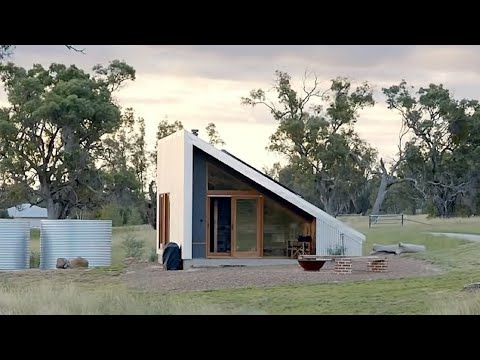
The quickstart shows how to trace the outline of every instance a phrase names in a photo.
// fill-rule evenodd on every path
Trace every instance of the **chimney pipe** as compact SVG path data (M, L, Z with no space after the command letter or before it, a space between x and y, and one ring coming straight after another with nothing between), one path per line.
M193 129L191 130L193 135L198 136L198 134L199 130L197 129Z

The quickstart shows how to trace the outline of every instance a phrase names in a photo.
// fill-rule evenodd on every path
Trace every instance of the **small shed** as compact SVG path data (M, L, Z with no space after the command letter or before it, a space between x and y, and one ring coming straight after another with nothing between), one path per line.
M34 205L28 204L23 204L12 207L7 209L9 215L15 219L19 219L28 220L31 228L40 229L41 221L42 220L48 219L47 209L38 206Z

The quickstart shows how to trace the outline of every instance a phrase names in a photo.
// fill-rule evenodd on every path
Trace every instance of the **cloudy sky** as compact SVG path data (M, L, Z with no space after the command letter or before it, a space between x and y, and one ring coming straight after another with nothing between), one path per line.
M337 45L186 45L179 46L167 45L78 45L85 50L85 54L75 53L60 45L19 45L10 60L21 66L30 67L36 62L47 66L53 62L77 65L88 70L95 64L105 64L114 59L124 60L137 70L137 79L119 92L117 97L123 107L133 107L138 115L145 119L147 128L147 140L153 149L157 123L167 116L171 120L181 120L187 129L198 128L201 136L205 136L205 126L210 122L214 122L226 143L226 149L258 168L271 165L278 157L266 151L269 135L276 129L276 123L265 109L259 108L251 109L240 104L240 98L247 95L252 88L271 89L275 69L289 72L296 84L300 83L306 69L316 73L323 82L321 86L327 87L330 79L340 76L346 76L358 82L368 80L375 88L376 107L362 111L356 130L369 142L378 149L381 155L388 158L395 154L400 121L398 115L387 109L381 88L396 84L403 79L414 86L426 86L430 83L442 83L452 90L456 97L478 98L480 87L480 46L424 46L418 45L404 46L382 45L355 46ZM0 105L6 105L6 95L0 90Z

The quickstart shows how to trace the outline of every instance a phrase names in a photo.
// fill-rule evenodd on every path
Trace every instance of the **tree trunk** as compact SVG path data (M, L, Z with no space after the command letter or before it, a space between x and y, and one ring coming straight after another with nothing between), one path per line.
M332 216L335 216L335 212L332 202L333 204L332 198L329 198L328 200L324 202L324 208L325 212Z
M50 198L46 200L47 206L47 213L48 219L54 219L52 220L62 219L66 219L71 208L68 209L60 203L56 202L54 202L54 200Z
M387 191L388 183L388 175L384 172L383 171L380 184L377 193L376 199L374 205L372 209L372 214L377 216L380 212L381 207L385 199Z
M149 224L155 229L156 229L156 220L157 210L157 191L153 188L156 188L155 183L155 181L152 181L149 185L149 192L150 202L146 205L148 206L147 211L147 216Z
M415 253L422 252L426 251L426 247L422 245L400 243L395 245L385 245L373 244L373 250L371 253L372 255L376 253L393 253L397 255L404 253Z
M47 199L47 209L48 219L59 219L60 212L58 208L57 204L54 203L53 199L49 198L51 199Z

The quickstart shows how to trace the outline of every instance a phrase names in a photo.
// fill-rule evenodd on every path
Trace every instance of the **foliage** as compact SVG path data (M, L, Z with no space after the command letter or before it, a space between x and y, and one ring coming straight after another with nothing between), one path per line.
M6 209L0 209L0 219L12 219L13 217L9 215L8 210Z
M206 127L207 135L209 139L209 143L213 145L218 145L223 146L226 144L224 140L220 137L218 132L214 123L209 123Z
M150 250L149 256L148 260L150 261L148 262L158 262L158 255L155 247L152 247Z
M323 91L319 89L320 80L314 75L313 84L309 89L304 78L303 87L299 92L293 89L290 74L276 70L274 89L279 100L277 105L267 99L266 91L260 89L252 90L249 97L242 98L242 104L250 106L262 105L267 107L278 124L277 130L270 138L269 150L284 155L288 162L288 184L302 193L307 199L320 206L331 215L343 212L356 202L358 194L364 191L377 153L353 130L361 109L374 105L372 88L366 82L353 88L350 79L338 78L331 81L330 87ZM313 99L319 100L320 104L312 104Z
M327 251L328 255L345 255L346 253L346 247L341 245L337 245L339 244L336 245L328 248Z
M121 123L120 110L112 95L112 91L117 90L125 81L135 80L135 70L123 62L115 60L106 67L96 65L92 76L74 65L68 66L53 63L47 69L38 64L27 70L10 63L0 66L0 76L8 96L9 106L0 109L0 172L4 175L6 183L16 188L20 195L32 204L45 203L49 218L56 219L66 218L74 208L87 209L95 206L101 201L102 181L99 170L96 165L97 156L102 147L102 137L115 131Z
M145 244L142 240L136 239L133 235L129 234L128 233L122 244L125 251L126 257L141 258L143 257Z
M32 251L30 255L30 268L39 268L40 266L40 252L34 251Z
M468 196L468 192L476 194L476 184L479 177L478 167L480 151L477 146L480 142L480 136L474 131L480 128L480 106L477 100L455 99L449 90L442 85L432 84L425 88L421 87L416 91L403 80L400 84L383 89L389 108L399 113L405 126L411 131L412 137L405 147L405 161L399 169L399 176L410 184L412 196L428 201L434 206L435 214L444 217L451 217L455 212L455 206L461 197Z

